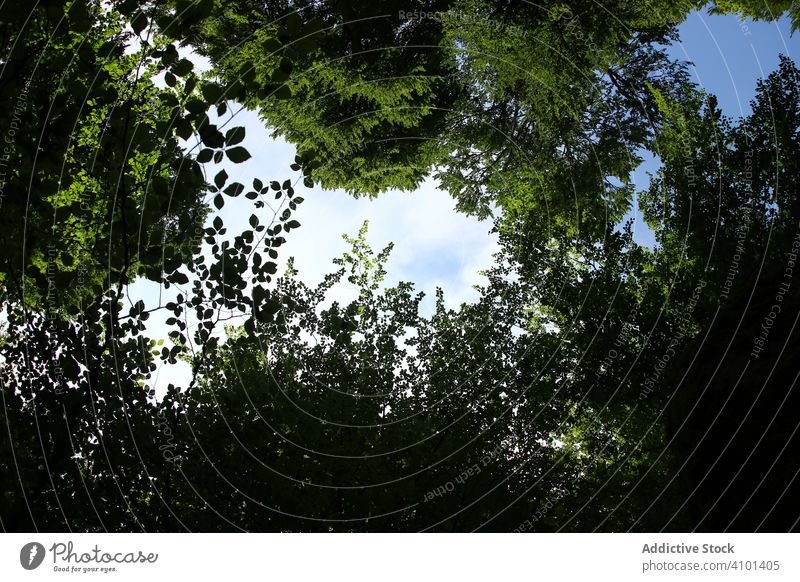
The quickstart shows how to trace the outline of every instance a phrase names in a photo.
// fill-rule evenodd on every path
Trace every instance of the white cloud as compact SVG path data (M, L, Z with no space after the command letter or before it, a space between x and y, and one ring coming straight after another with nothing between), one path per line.
M456 212L452 198L429 180L414 192L389 191L374 199L355 199L343 192L315 189L305 196L306 200L295 215L302 225L289 239L282 253L293 256L301 279L312 284L320 281L325 274L333 269L332 259L348 250L349 244L340 237L343 233L355 235L365 220L369 221L368 242L377 253L390 242L394 242L394 248L386 267L388 285L402 280L411 282L431 298L437 286L443 286L449 305L477 298L471 286L480 282L479 271L491 265L493 252L497 250L497 235L490 235L491 222L477 220Z
M280 248L279 273L284 270L288 257L293 256L302 281L314 286L329 272L337 270L332 260L350 249L342 234L355 236L365 220L369 221L368 242L377 253L390 242L395 242L394 249L386 266L386 284L392 285L400 281L412 281L417 290L427 293L423 306L427 313L432 309L437 285L444 289L446 303L452 307L478 298L472 286L483 281L478 272L492 265L492 254L498 250L496 235L490 234L492 221L480 221L456 212L452 198L429 179L415 192L390 191L374 199L356 199L341 191L325 191L317 187L310 190L302 186L299 174L288 167L294 160L294 148L280 139L273 139L253 111L237 111L232 122L223 127L223 120L212 120L223 128L244 125L247 135L243 144L253 157L244 164L207 165L208 181L223 167L229 175L229 182L239 181L249 188L255 177L267 184L272 180L282 181L288 178L296 183L296 195L305 199L292 216L302 224L286 236L287 244ZM264 222L272 216L266 209L254 209L252 202L241 196L233 199L227 197L225 206L210 217L209 224L217 214L224 220L228 236L234 236L248 227L248 218L255 212ZM165 294L153 283L142 281L131 286L131 300L144 299L148 309L158 305L161 292L161 304L175 297L174 288ZM169 382L186 386L190 371L185 364L175 366L161 366L155 388L160 395ZM155 339L166 338L167 330L164 321L170 314L159 312L148 321L148 333ZM343 284L334 290L334 299L345 301L355 297Z

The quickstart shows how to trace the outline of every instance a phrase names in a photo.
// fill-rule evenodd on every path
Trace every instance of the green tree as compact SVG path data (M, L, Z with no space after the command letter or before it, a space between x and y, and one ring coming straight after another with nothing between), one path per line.
M0 227L3 249L0 266L4 299L24 297L27 306L75 315L91 300L118 283L126 284L140 275L159 281L190 256L190 236L205 221L205 182L200 165L181 148L175 129L178 107L192 87L157 87L152 80L167 64L153 58L153 50L167 44L165 38L156 38L141 11L133 21L135 32L123 28L127 19L97 2L45 2L29 15L29 7L19 4L4 7L0 19L3 43L2 100L14 106L4 109L0 125L3 134L3 194ZM136 42L142 48L128 51Z
M800 121L800 72L791 60L781 56L779 69L758 82L751 114L735 122L722 117L713 99L699 94L690 108L665 103L671 122L657 143L664 164L645 198L646 215L663 242L662 270L675 273L669 302L684 310L689 290L680 282L686 277L707 282L694 313L702 329L679 353L671 366L665 388L671 394L666 417L667 434L675 454L675 487L684 506L675 509L675 518L694 528L709 531L785 531L796 528L797 509L789 499L794 498L796 466L790 459L799 451L794 422L787 413L796 406L796 367L789 356L797 342L795 322L800 301L795 280L795 263L800 244L800 208L798 204L798 125Z
M621 218L629 205L630 188L611 185L606 179L615 176L624 181L639 161L635 150L646 144L657 109L641 81L648 78L666 91L686 80L683 68L670 62L658 45L674 37L674 25L688 13L692 3L660 3L646 8L630 5L565 7L466 1L412 5L397 3L302 4L221 2L215 17L197 27L197 49L211 58L221 76L231 81L239 80L247 104L257 109L268 124L298 148L312 178L329 188L343 188L356 195L375 195L389 188L411 189L433 172L458 201L462 210L484 215L496 204L514 213L547 214L580 230L585 223L602 230L602 222Z
M180 57L181 26L187 26L153 3L125 2L42 2L33 7L7 3L0 10L2 98L10 106L2 112L1 212L0 295L3 310L2 351L3 422L7 429L1 445L3 498L2 527L7 530L78 530L157 529L140 511L156 495L143 458L161 458L152 439L159 422L154 394L146 384L158 360L174 362L185 346L173 342L154 352L158 343L143 335L150 312L142 301L126 303L128 285L140 276L171 286L190 282L184 268L201 249L209 192L217 208L244 190L221 172L207 185L202 164L245 161L249 155L241 145L243 128L229 128L225 134L210 121L208 111L225 114L224 87L195 73L191 61ZM203 145L190 153L184 142L195 138Z
M737 14L741 17L748 17L757 20L762 20L773 21L788 13L792 21L792 30L794 31L800 28L800 6L795 0L719 0L714 3L713 12L724 14Z
M4 98L25 97L4 119L18 140L10 153L2 205L30 218L4 226L0 263L3 282L2 386L4 435L0 443L3 530L76 531L419 531L582 531L795 528L796 423L791 415L796 368L787 357L796 342L797 289L781 285L800 247L797 184L799 106L798 69L788 58L759 87L752 114L734 123L657 46L692 5L571 9L464 2L430 7L447 15L402 20L373 6L310 4L291 17L288 5L178 0L173 3L43 3L27 29L17 8L2 13L0 38L9 55L3 64L21 84L1 86ZM466 210L481 213L498 204L501 249L475 302L448 309L441 291L429 316L412 284L385 285L387 249L374 253L364 227L321 285L303 285L292 265L279 277L276 259L298 223L293 214L303 201L291 181L234 183L213 164L246 161L242 128L224 128L210 117L225 114L229 97L256 107L299 147L295 167L306 179L370 194L390 186L411 187L433 167ZM642 145L657 153L663 165L638 200L659 244L654 250L635 244L630 225L618 225L634 191L625 180ZM128 300L127 285L139 275L178 289L173 299L154 308ZM253 203L248 229L230 234L220 215L207 219L206 196L217 210L239 195ZM174 365L188 362L191 379L157 399L151 385L156 364ZM179 46L191 45L213 57L219 78L198 76ZM168 311L166 342L148 338L146 322L154 310ZM12 46L23 46L43 58L27 61ZM235 321L222 339L214 332L226 320ZM335 299L345 285L354 299Z

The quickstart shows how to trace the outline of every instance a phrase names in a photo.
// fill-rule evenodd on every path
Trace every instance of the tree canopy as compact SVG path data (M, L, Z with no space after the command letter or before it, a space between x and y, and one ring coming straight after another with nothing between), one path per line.
M793 278L800 245L800 93L798 68L789 57L759 83L749 116L730 120L665 49L690 10L702 8L761 19L797 18L795 3L693 2L539 4L477 0L420 3L191 1L93 1L0 7L1 146L0 171L0 260L2 419L0 524L5 531L785 531L797 529L796 367L793 363L800 298ZM281 273L278 260L299 224L295 212L314 183L364 197L417 186L431 174L466 213L492 217L501 245L475 301L447 308L443 289L428 313L412 281L388 285L386 267L393 246L372 250L366 223L318 286L306 283L290 259ZM286 175L232 181L221 163L248 164L244 127L232 124L231 109L255 108L270 128L297 149ZM249 201L249 228L232 233L219 212L233 197ZM624 217L635 205L658 241L654 249L638 243ZM158 366L185 366L186 382L157 393L153 386ZM630 177L648 151L661 162L646 189L637 192ZM169 298L153 306L130 297L136 280L157 283ZM147 322L165 314L160 336ZM210 71L200 71L199 56L209 57Z

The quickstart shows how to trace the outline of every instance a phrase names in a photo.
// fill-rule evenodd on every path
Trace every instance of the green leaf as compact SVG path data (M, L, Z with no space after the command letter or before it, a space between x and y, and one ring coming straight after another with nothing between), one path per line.
M282 84L277 88L273 91L272 96L278 99L284 100L292 98L292 93L290 88L287 84Z
M207 102L211 104L215 104L222 98L223 94L223 89L221 86L214 83L204 83L201 87L201 92L204 98Z
M213 154L213 150L205 148L198 153L197 158L198 163L206 163L212 160Z
M198 81L196 75L190 75L186 80L184 84L184 94L191 94L197 86Z
M294 66L291 60L283 56L280 61L278 68L282 71L289 75L293 70Z
M169 65L178 60L179 54L175 46L170 44L164 48L163 53L161 59L165 65Z
M284 83L290 78L290 74L282 69L279 68L274 70L271 76L271 82L281 86L285 86Z
M280 50L283 46L281 42L275 38L268 38L262 42L262 47L266 53L272 54Z
M139 11L136 15L134 15L130 22L132 28L135 34L138 35L145 29L148 23L148 20L146 16L143 12Z
M222 196L223 195L218 194L214 197L213 201L214 205L217 209L221 209L224 205L224 200Z
M251 156L247 150L244 147L238 146L233 148L227 149L225 153L230 160L235 163L241 163L249 159Z
M190 60L184 58L177 61L172 67L172 72L179 77L183 77L189 74L192 70L194 66Z
M204 125L198 130L202 141L206 145L213 148L222 148L224 145L224 135L219 131L215 125L211 124L212 125Z
M207 117L205 114L207 110L207 104L200 99L195 97L191 97L185 102L184 106L189 112L198 117L203 117L205 123L198 123L198 126L203 126L208 125Z
M232 197L239 196L245 189L243 185L237 182L234 182L224 189L224 193Z
M175 272L171 277L172 281L177 284L188 284L189 280L188 276L181 272Z
M227 130L225 137L225 141L227 146L234 145L239 143L244 140L245 134L245 127L235 127Z
M244 84L238 80L235 80L229 84L226 89L225 94L229 96L229 98L234 100L238 99L246 94L246 89Z
M188 140L192 136L193 132L193 128L190 122L184 118L178 118L175 123L175 129L176 133L180 138L184 140Z
M228 178L227 172L224 169L217 173L214 179L214 182L217 188L222 188L225 184Z
M138 0L125 0L117 5L117 9L120 13L125 16L129 16L137 10L139 5Z
M287 32L292 35L296 35L300 31L300 27L302 23L302 19L298 12L292 12L286 16L284 22Z

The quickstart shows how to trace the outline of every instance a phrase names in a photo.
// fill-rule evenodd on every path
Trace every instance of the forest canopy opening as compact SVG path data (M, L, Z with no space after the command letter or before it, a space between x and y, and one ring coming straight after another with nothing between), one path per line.
M791 531L798 525L795 347L800 295L795 277L800 246L800 75L789 55L759 77L749 111L730 117L674 51L681 23L701 9L797 28L796 2L760 2L534 3L472 0L418 4L206 0L92 1L0 6L0 136L0 299L3 313L0 346L3 422L0 526L6 531ZM650 242L634 236L633 221L645 221ZM367 231L363 207L381 209ZM289 260L295 243L308 259ZM337 249L326 236L348 235ZM401 258L392 270L391 240ZM207 59L201 69L188 54Z

